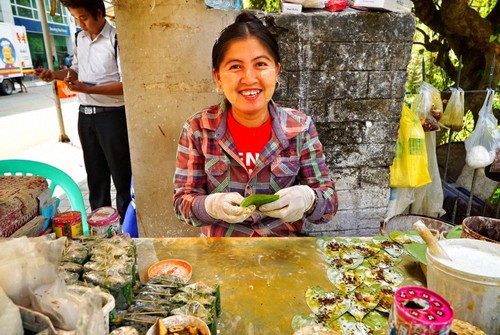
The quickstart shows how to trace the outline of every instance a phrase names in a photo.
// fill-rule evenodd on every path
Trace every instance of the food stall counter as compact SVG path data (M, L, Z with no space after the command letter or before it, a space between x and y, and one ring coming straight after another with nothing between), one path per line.
M203 282L209 286L220 285L221 307L222 312L218 324L219 334L293 334L291 323L293 317L300 313L311 313L305 298L305 291L312 286L319 286L327 290L334 290L334 286L328 278L327 271L329 266L317 244L317 237L294 237L286 238L137 238L138 266L142 282L147 280L147 269L157 261L167 259L183 259L192 265L192 276L190 282ZM406 275L406 282L418 283L422 284L423 275L417 263L408 257L398 265Z

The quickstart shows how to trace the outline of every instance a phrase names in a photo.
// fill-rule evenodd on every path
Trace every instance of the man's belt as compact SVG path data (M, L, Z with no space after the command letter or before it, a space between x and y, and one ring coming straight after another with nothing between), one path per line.
M85 114L89 115L90 114L94 114L104 112L113 112L126 110L124 106L110 107L94 106L84 105L80 105L79 108L79 112Z

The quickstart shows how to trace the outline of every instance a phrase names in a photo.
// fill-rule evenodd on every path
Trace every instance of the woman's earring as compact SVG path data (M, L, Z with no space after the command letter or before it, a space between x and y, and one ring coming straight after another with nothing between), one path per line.
M275 90L278 90L279 89L281 85L279 81L277 79L275 86Z
M217 86L216 91L218 95L223 95L224 94L223 90L219 87L218 88Z

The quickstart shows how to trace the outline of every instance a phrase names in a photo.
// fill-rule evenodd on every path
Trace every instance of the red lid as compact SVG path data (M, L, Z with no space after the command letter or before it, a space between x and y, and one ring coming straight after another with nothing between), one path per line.
M91 212L88 217L87 221L89 225L100 226L104 226L109 225L113 223L119 219L119 215L116 209L110 206L105 206L107 207L102 207L98 208Z
M394 301L398 315L413 324L426 324L436 330L445 329L449 327L453 321L454 313L453 309L447 300L446 300L438 294L430 290L423 287L414 286L400 287L394 295Z
M79 211L67 211L54 215L52 218L52 223L56 224L73 223L71 222L81 221L81 212Z

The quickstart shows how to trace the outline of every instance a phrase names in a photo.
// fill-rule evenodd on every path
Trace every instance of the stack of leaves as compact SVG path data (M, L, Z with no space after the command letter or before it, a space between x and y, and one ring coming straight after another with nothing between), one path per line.
M220 297L219 286L211 287L201 282L186 284L181 281L178 277L163 274L150 278L147 283L139 287L135 293L132 304L126 311L119 311L118 316L114 321L114 326L132 326L141 333L149 328L158 320L168 316L181 314L186 315L192 315L198 317L207 323L213 334L217 334L216 321L220 314Z

